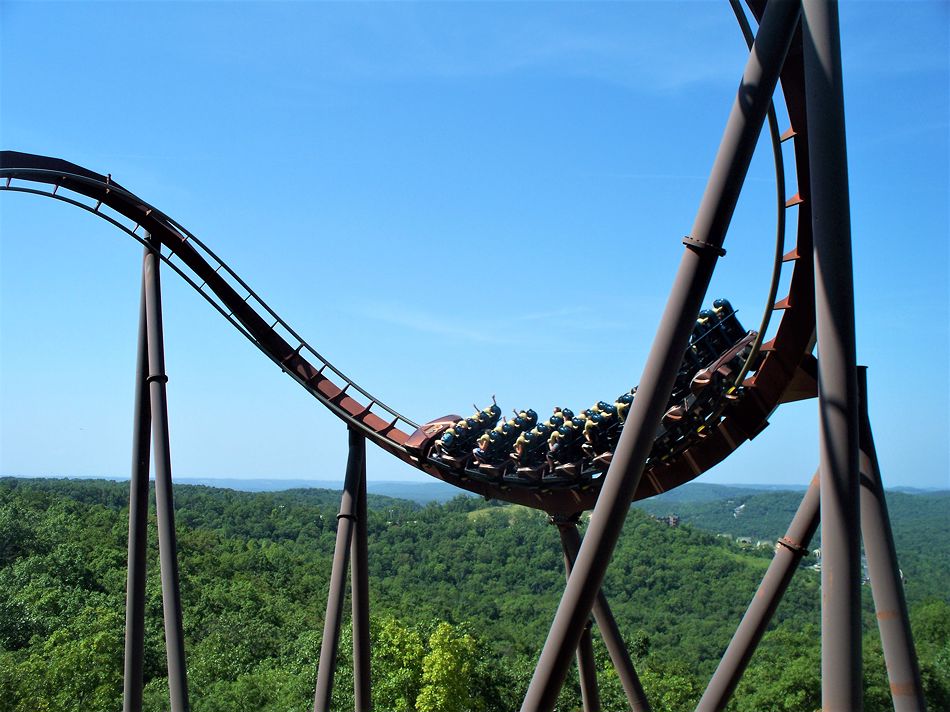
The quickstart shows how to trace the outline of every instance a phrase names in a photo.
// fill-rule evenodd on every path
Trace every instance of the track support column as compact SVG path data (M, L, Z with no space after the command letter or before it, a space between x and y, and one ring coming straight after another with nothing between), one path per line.
M123 688L123 712L142 712L146 568L147 532L151 419L148 378L148 347L145 285L143 277L140 301L140 312L135 383L132 459L130 484L126 617Z
M369 613L369 574L368 569L367 492L365 452L365 439L360 436L364 450L362 459L360 480L356 505L356 518L354 534L351 545L352 574L351 583L353 642L354 690L355 712L368 712L372 709L371 690L371 655Z
M578 668L583 712L600 712L601 708L599 692L596 674L596 660L594 655L592 637L592 623L589 619L584 629L576 651L576 657Z
M652 712L644 691L605 595L601 589L597 595L592 609L594 620L600 632L626 695L631 712ZM581 538L574 518L552 517L551 521L558 526L566 559L570 562L572 567L581 544Z
M641 378L641 384L627 418L575 564L521 708L523 712L548 712L552 710L602 581L648 457L664 409L718 257L729 224L791 40L798 25L801 7L798 0L770 0L759 28L691 234L684 241L687 246Z
M342 615L351 542L357 512L361 475L363 471L365 454L365 440L358 432L348 429L349 451L338 522L335 549L330 581L324 629L318 666L314 703L314 712L329 712Z
M156 504L169 691L172 712L188 712L189 706L186 671L174 512L166 390L167 378L165 371L160 273L160 243L150 236L144 259L144 287L147 325L148 377L154 459Z
M858 367L860 455L861 488L860 493L861 527L875 609L895 712L917 712L926 709L917 657L912 635L900 571L867 409L867 367Z
M858 408L853 285L848 181L838 14L837 4L821 0L803 0L803 38L807 126L811 172L810 198L814 239L819 404L822 550L822 700L824 712L859 712L862 708L862 669L860 615L860 529L858 451Z
M726 707L791 580L813 537L819 522L819 506L820 492L819 475L816 473L785 535L776 545L774 558L705 691L695 712L718 712Z
M600 699L596 674L596 661L594 657L590 619L588 619L576 650L576 658L578 669L583 708L584 712L600 712ZM577 534L576 523L576 517L553 516L548 520L558 528L562 544L564 559L565 571L568 581L576 558L577 547L570 546L569 536L569 530Z

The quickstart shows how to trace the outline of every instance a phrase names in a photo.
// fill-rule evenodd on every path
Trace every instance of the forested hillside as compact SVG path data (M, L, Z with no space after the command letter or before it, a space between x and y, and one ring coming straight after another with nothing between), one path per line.
M784 535L805 491L771 491L714 485L690 484L658 497L635 503L637 507L655 516L677 515L681 522L714 533L727 534L734 538L744 537L772 542ZM891 490L885 495L909 598L918 600L945 595L950 588L950 491L910 494ZM820 527L811 545L814 549L820 546Z
M467 497L425 506L371 494L369 527L373 637L374 700L380 712L508 712L518 708L558 602L564 578L557 530L539 512ZM326 490L250 493L180 485L175 490L189 682L194 712L247 710L304 711L311 705L339 496ZM0 481L0 709L16 712L116 710L121 706L128 484L115 482L4 479ZM771 552L744 549L697 526L670 527L632 509L604 587L656 710L692 710L770 560ZM730 709L739 712L816 710L819 706L819 577L815 571L800 570ZM946 589L907 588L931 709L950 709L950 599ZM155 711L167 709L155 522L151 521L146 654L146 707ZM946 571L946 516L895 519L895 534L912 568ZM865 592L867 711L890 709L869 592ZM603 647L596 638L604 710L626 709ZM348 643L344 633L334 709L352 709ZM579 710L576 677L570 678L557 709ZM913 502L932 502L929 495L914 495Z

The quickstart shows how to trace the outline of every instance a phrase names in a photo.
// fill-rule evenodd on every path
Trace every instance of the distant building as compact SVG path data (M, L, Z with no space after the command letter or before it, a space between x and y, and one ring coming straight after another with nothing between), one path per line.
M670 527L678 527L680 523L680 516L675 514L671 514L662 518L658 516L650 515L653 520L663 523Z

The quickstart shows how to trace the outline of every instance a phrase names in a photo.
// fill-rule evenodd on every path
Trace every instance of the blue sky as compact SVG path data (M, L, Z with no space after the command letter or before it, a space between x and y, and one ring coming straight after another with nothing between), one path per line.
M715 154L747 53L727 2L648 3L18 3L0 3L0 145L64 158L113 177L196 233L313 345L375 395L420 422L497 397L503 407L585 406L631 387L638 379ZM887 485L949 487L948 187L948 4L845 1L841 6L860 362L870 365L871 416ZM20 194L3 194L0 208L0 475L126 475L129 469L140 248L107 224L67 206ZM177 476L342 479L346 430L170 273L164 283L173 469ZM758 323L767 293L774 226L774 190L769 146L763 141L754 161L709 297L728 296L749 328ZM818 460L814 401L779 408L766 431L705 477L706 481L805 483ZM369 477L382 480L413 478L414 471L370 449Z

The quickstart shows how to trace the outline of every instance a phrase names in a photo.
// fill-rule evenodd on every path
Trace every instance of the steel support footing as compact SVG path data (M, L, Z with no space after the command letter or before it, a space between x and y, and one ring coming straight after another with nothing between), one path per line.
M160 243L149 236L143 264L148 372L147 380L151 419L157 520L168 678L171 712L186 712L190 709L187 684L175 525L166 392L167 376L165 371L160 273Z
M607 600L603 591L599 591L593 606L593 617L623 688L632 712L651 712L651 708ZM558 527L566 560L572 567L581 544L581 540L575 517L552 516L550 521Z
M552 710L603 579L652 445L654 437L718 257L723 253L722 244L729 224L786 55L802 10L798 0L770 0L760 25L690 236L684 240L687 246L640 381L641 385L628 415L582 545L521 708L523 712L540 712Z
M819 506L820 492L819 475L816 473L784 537L777 542L774 557L765 575L702 697L695 712L718 712L724 709L735 689L802 559L807 553L809 544L819 524Z
M145 607L146 565L151 417L148 387L148 346L146 316L145 284L143 279L141 292L136 373L131 476L130 481L127 590L123 690L123 712L142 712Z
M858 367L860 453L859 460L861 479L860 499L862 535L876 614L895 712L920 712L926 709L916 651L914 646L901 576L867 409L867 367Z
M361 482L365 466L365 439L356 431L348 428L349 450L343 491L338 517L337 534L328 595L324 629L318 666L314 702L314 712L329 712L346 586L346 577L355 525L358 516ZM354 652L357 646L354 641Z
M858 444L858 404L849 197L837 4L823 0L803 0L803 40L807 126L811 175L808 199L811 203L814 246L818 358L822 551L822 703L824 712L859 712L862 708L862 669L860 615L860 548Z

